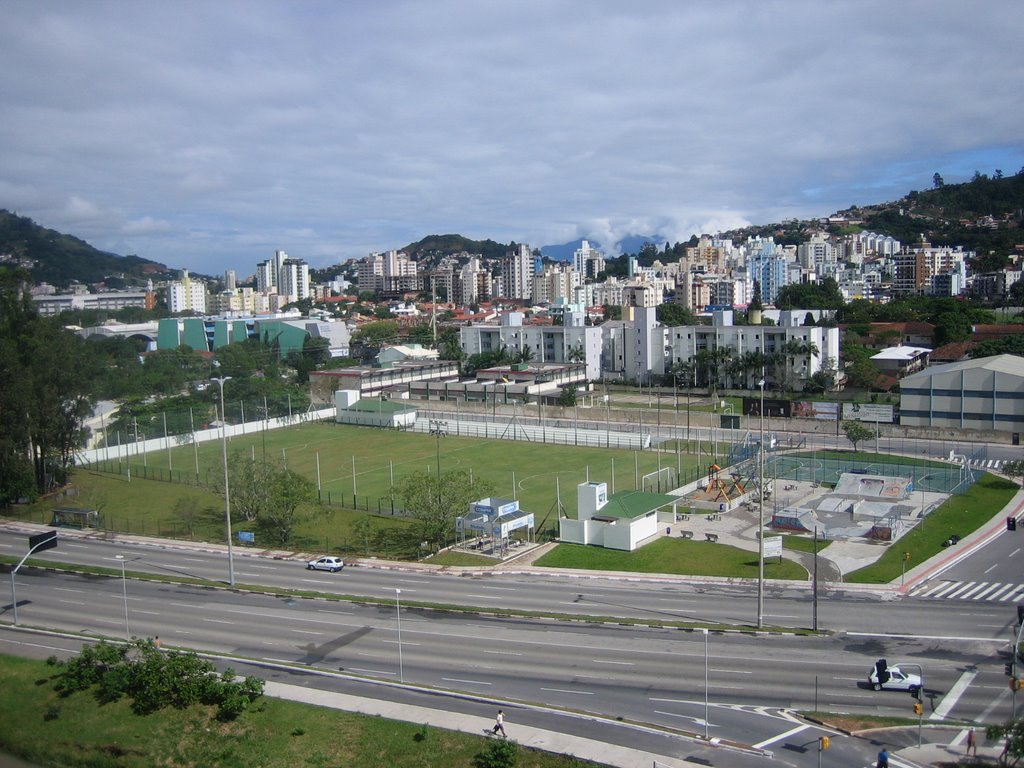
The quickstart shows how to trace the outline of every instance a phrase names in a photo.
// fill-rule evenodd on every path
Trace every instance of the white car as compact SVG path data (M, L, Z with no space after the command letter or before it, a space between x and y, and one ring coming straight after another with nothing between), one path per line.
M344 567L344 563L341 558L332 556L325 556L308 562L306 566L308 570L324 570L332 572L341 571Z
M873 690L898 690L914 692L919 691L922 687L922 680L918 674L902 672L898 665L888 666L885 659L879 659L869 672L868 681Z

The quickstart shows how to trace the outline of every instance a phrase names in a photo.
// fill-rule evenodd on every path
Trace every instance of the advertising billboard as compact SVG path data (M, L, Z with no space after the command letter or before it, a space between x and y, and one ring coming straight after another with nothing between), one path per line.
M866 422L874 422L891 424L894 420L894 407L891 405L875 404L843 403L843 420L856 420Z
M834 421L837 419L838 407L837 402L830 402L794 401L792 409L792 414L794 418L809 418L813 419Z

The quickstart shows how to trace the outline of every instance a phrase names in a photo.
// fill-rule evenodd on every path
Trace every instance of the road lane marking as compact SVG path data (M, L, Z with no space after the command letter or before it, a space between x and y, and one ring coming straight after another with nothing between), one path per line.
M361 672L370 674L390 676L395 676L396 672L359 668L349 667L349 671L357 672Z
M591 659L591 662L597 664L609 664L629 666L635 666L635 663L631 662L618 661L606 660L595 659Z
M723 668L710 668L709 671L719 673L744 674L752 674L752 670L727 669Z
M323 632L297 629L293 628L289 628L289 631L300 634L315 635L323 635Z
M403 646L419 646L422 644L408 641L404 641L400 644ZM392 644L397 645L399 641L395 640L385 639L381 640L382 644Z
M761 749L768 745L775 743L795 734L805 730L811 726L808 725L800 725L769 739L767 739L759 743L751 745L754 749Z
M59 592L82 593L87 591L85 590L77 589L61 587L57 587L53 590Z
M497 600L502 599L501 596L480 595L472 594L468 594L464 597L471 598L493 600Z
M484 653L496 655L519 656L523 656L524 654L519 652L507 651L487 650L485 649L481 651Z
M465 684L478 685L484 685L489 686L494 683L489 682L455 678L442 677L442 680L450 682L456 682Z
M943 720L952 709L977 675L977 670L969 670L964 672L935 709L929 716L929 720Z
M580 691L576 691L563 689L547 688L542 687L540 690L551 692L556 692L575 695L595 695L595 692Z
M204 617L199 620L210 623L216 623L232 625L236 623L233 621L223 620L219 619L207 618Z

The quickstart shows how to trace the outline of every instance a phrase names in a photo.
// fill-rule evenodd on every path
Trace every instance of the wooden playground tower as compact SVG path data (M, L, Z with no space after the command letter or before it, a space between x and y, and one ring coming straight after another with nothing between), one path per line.
M742 496L747 492L741 480L741 476L736 473L731 473L732 486L730 487L721 476L722 468L716 464L711 464L708 469L708 494L715 493L713 500L717 501L721 500L730 501L734 498L738 498Z

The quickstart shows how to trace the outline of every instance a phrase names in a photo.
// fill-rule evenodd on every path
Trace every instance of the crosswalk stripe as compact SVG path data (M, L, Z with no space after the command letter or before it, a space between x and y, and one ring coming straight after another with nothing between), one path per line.
M1000 585L996 591L989 595L987 599L994 601L1005 599L1005 593L1008 591L1012 591L1015 589L1015 585L1011 584Z
M958 600L969 600L991 602L1018 602L1024 600L1024 584L1010 584L999 582L969 582L949 581L936 584L926 584L913 588L908 594L913 597L935 599Z

